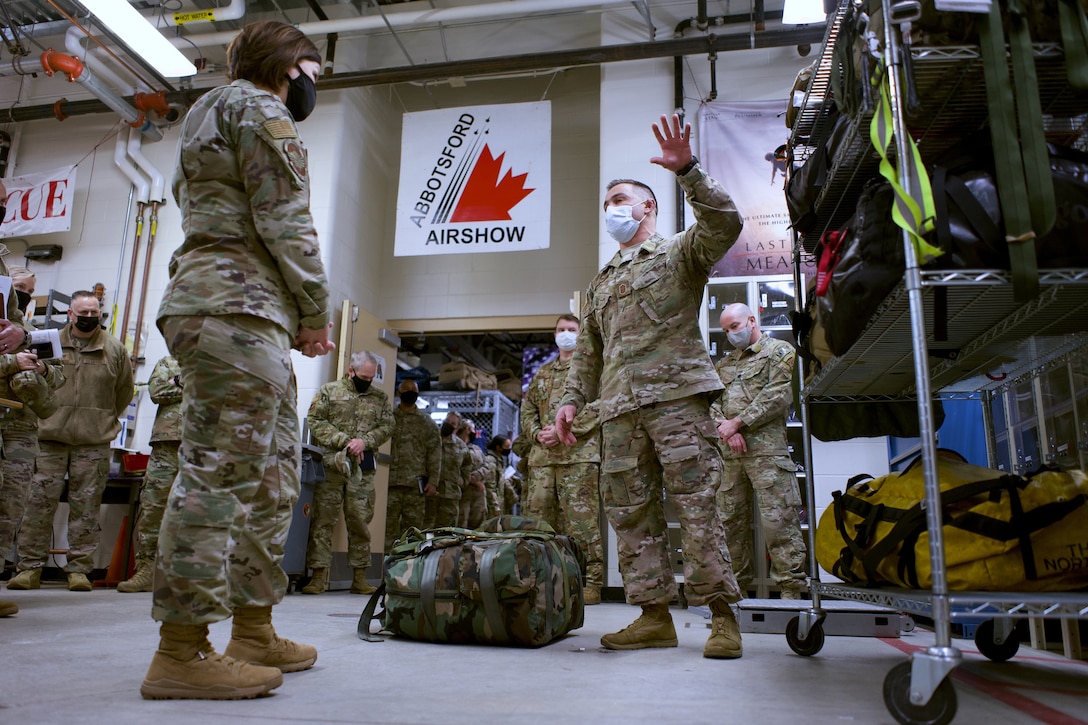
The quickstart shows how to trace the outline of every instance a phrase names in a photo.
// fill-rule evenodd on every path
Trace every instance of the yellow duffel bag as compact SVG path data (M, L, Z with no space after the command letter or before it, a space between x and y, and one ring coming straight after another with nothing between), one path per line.
M1088 587L1088 476L1082 471L1041 470L1026 478L940 456L937 463L940 484L947 578L949 591L1067 591ZM865 585L929 589L932 583L922 467L917 459L905 470L874 479L865 475L851 479L845 492L833 492L834 504L821 515L816 535L816 555L820 566L846 582Z

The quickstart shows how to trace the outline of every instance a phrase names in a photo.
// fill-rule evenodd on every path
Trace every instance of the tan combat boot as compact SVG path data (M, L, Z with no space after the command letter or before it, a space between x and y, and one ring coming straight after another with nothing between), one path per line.
M294 672L308 669L313 666L317 658L317 651L315 647L280 638L275 632L271 622L271 606L236 608L234 612L232 635L224 654L230 657L261 665L278 668L281 672Z
M733 659L742 657L742 648L740 628L730 605L723 599L719 597L711 601L709 605L712 613L711 634L704 648L704 657L715 659Z
M601 604L601 587L599 586L587 585L583 591L584 604L588 606L593 605Z
M642 614L630 625L618 632L602 636L601 643L605 648L617 650L630 650L635 649L677 647L679 643L667 602L647 605L642 605Z
M329 572L328 568L314 568L312 576L309 583L300 590L304 594L320 594L326 591L328 587Z
M259 666L216 653L207 639L208 625L196 625L164 623L160 627L160 643L140 689L143 699L201 699L224 700L248 699L266 694L282 684L282 674L277 668Z
M140 560L136 570L132 577L119 583L116 588L118 592L126 593L143 592L151 592L154 570L154 563L150 560Z
M93 587L90 581L86 575L81 573L69 572L67 575L67 590L72 591L87 592L92 591Z
M14 602L6 600L0 600L0 617L7 617L16 614L19 610L18 605Z
M349 591L353 594L372 594L377 589L366 580L366 569L355 569L353 573L353 580Z
M31 590L40 588L40 581L42 572L42 568L35 568L21 571L11 578L8 583L7 588L11 590Z

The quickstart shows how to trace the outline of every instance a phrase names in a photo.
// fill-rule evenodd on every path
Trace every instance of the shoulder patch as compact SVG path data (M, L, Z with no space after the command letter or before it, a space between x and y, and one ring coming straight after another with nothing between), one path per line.
M301 179L305 179L307 175L307 167L306 154L298 140L291 139L283 141L282 147L284 155L293 172Z
M262 126L272 139L292 139L297 138L297 133L293 123L290 120L281 118L267 121Z

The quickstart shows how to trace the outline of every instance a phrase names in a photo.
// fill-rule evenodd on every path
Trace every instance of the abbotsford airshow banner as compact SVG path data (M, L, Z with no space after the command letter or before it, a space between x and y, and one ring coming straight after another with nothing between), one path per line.
M549 245L551 204L550 196L551 124L550 102L462 107L404 114L402 149L395 242L395 257L546 249Z
M790 133L783 120L786 100L753 102L705 103L698 112L699 156L707 173L720 182L733 199L745 222L740 238L712 271L712 277L792 274L793 236L785 200L785 144Z

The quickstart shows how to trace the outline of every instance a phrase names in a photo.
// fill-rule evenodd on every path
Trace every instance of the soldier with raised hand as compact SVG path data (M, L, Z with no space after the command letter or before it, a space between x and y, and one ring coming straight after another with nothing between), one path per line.
M136 569L132 577L118 584L117 591L123 593L151 591L160 528L170 490L178 471L178 454L181 437L183 388L180 377L181 371L176 359L167 354L155 364L148 382L148 394L157 407L150 440L151 452L140 493L138 517L136 523L137 546L135 555Z
M272 626L272 608L286 593L288 578L281 565L294 505L300 493L301 442L291 348L311 358L330 352L328 287L309 204L307 156L296 126L314 110L321 55L300 30L276 21L247 24L227 47L226 62L231 84L213 89L196 101L182 122L173 191L180 210L185 240L170 259L170 276L156 320L171 353L178 361L185 392L178 474L162 517L151 616L161 623L159 645L140 690L145 699L240 699L263 695L282 684L282 673L309 669L317 659L317 648L280 638ZM233 616L231 639L223 654L217 654L207 638L209 624Z
M742 598L728 558L714 495L721 481L722 458L709 405L723 387L706 350L699 324L699 312L710 270L738 238L743 221L728 193L702 170L690 149L690 127L675 116L652 126L662 154L650 161L674 172L694 211L696 224L668 239L657 233L657 200L649 186L631 179L613 181L607 187L604 204L606 227L621 248L590 283L564 396L556 416L556 434L561 442L573 446L572 424L579 409L599 398L602 442L601 489L608 517L617 534L617 549L627 602L642 606L642 615L622 631L602 636L602 645L610 649L674 647L678 644L668 605L679 594L669 558L668 535L661 492L665 489L678 515L682 538L686 598L690 604L710 606L713 630L704 648L704 657L726 659L742 656L740 630L729 604Z
M374 512L375 453L392 435L394 424L393 412L386 394L372 384L377 373L378 360L371 352L362 351L352 355L347 376L342 379L322 386L312 400L307 419L313 441L324 448L323 462L326 478L315 484L307 553L307 564L313 571L312 579L301 591L306 594L319 594L327 590L332 557L331 542L333 529L343 508L348 537L348 563L354 572L350 593L369 594L376 589L365 580L371 557L369 528Z
M725 386L725 392L711 407L724 448L724 470L717 498L726 534L726 540L742 591L751 586L754 573L751 529L754 501L771 562L771 575L781 592L781 599L800 599L806 551L799 520L800 497L795 464L788 452L786 421L791 401L795 356L793 345L762 333L757 317L747 305L738 302L724 307L719 322L731 345L715 367Z
M390 452L391 456L386 521L385 552L389 554L395 542L408 528L422 529L424 525L426 498L436 493L441 469L441 443L438 429L430 418L417 407L418 386L415 381L406 378L398 387L399 402L394 411L394 425Z
M557 533L572 536L586 559L584 600L587 605L600 604L604 578L603 548L601 541L599 480L600 456L600 432L596 401L586 405L575 418L571 429L578 442L569 446L561 444L555 430L555 414L564 391L579 328L579 318L565 313L556 320L555 338L559 351L558 357L540 367L530 382L520 409L520 437L534 442L528 454L527 496L522 507L525 516L546 520Z

